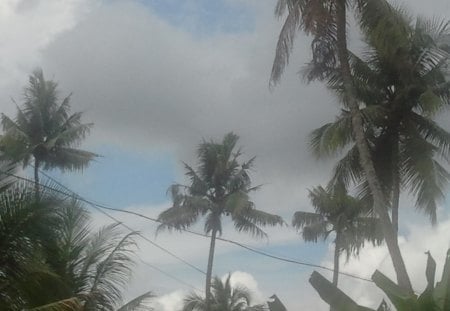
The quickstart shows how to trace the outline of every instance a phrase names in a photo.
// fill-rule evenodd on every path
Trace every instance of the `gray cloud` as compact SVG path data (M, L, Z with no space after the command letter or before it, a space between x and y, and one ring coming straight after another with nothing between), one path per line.
M0 77L0 90L5 100L11 96L20 99L20 89L33 67L42 66L47 76L57 79L64 92L73 92L73 110L86 110L86 118L96 123L88 144L116 144L130 150L168 150L175 154L177 160L195 163L195 150L202 137L220 139L224 133L232 130L241 135L241 143L247 156L257 155L254 177L256 183L264 183L264 188L253 197L259 208L280 213L288 219L295 210L309 208L305 189L326 181L333 161L317 163L308 152L307 135L313 128L333 119L339 107L321 84L304 85L296 73L310 57L308 46L309 39L299 35L291 63L279 86L271 93L267 86L277 37L281 24L272 17L274 1L256 1L230 0L237 4L244 3L255 11L255 27L242 33L216 33L210 36L198 36L171 25L157 15L148 7L137 1L71 1L11 1L12 6L0 5L0 40L3 44L0 50L0 67L5 74ZM308 273L299 273L297 283L279 285L287 294L288 304L293 307L308 306L312 308L320 300L311 298L313 292L305 281ZM445 0L436 0L431 4L415 0L408 3L415 11L430 15L436 12L449 16L450 4ZM256 276L263 290L276 290L276 284ZM178 238L161 237L161 241L176 248L181 247ZM160 262L163 258L150 249L143 247L143 253L152 255ZM3 102L1 107L4 112L14 111L13 105ZM136 283L137 287L149 280L142 276ZM197 244L196 253L201 253L207 246ZM286 241L274 231L275 241ZM189 245L185 244L181 250L189 254ZM290 235L286 240L292 241L296 236ZM155 285L159 280L155 273Z

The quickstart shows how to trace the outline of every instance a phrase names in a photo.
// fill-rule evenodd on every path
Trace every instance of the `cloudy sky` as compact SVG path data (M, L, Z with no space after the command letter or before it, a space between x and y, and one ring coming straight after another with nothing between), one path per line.
M72 110L85 112L85 121L96 124L83 147L103 155L83 173L60 174L53 172L56 177L84 197L112 207L132 210L154 217L171 205L165 191L170 184L184 181L182 161L195 165L195 150L202 139L221 139L225 133L233 131L239 135L245 158L257 156L253 177L255 184L263 184L262 189L252 197L258 208L282 215L288 223L294 211L311 209L306 195L307 189L327 181L333 161L317 162L308 152L307 137L311 130L334 118L340 107L320 84L305 85L296 73L310 57L309 39L299 33L291 62L279 85L271 92L267 86L277 37L282 22L273 17L274 0L1 0L0 6L0 111L12 115L16 110L11 98L20 103L22 89L34 67L42 67L47 78L58 81L62 96L73 92ZM264 301L275 292L291 310L328 310L306 281L313 269L264 257L229 244L218 242L214 273L220 276L236 271L233 279L250 287L259 301ZM205 276L143 240L138 240L139 250L135 276L128 292L129 297L152 289L160 298L158 303L167 311L176 310L181 298L194 287L202 289ZM401 245L416 290L420 291L426 282L423 274L426 258L422 253L429 249L440 263L449 245L450 225L446 202L440 208L440 226L429 228L423 217L412 209L403 208ZM306 245L290 227L268 230L269 240L257 240L235 233L230 225L225 225L223 236L242 242L269 253L300 261L332 266L331 250L326 244ZM203 270L206 266L208 240L186 234L164 232L155 237L155 223L127 215L112 213L115 217L141 232L147 237ZM385 248L366 248L358 260L352 259L343 270L368 278L376 268L393 277L391 265ZM368 283L342 276L342 288L358 301L374 307L381 297ZM412 0L407 2L412 12L432 16L450 17L450 3L446 0ZM96 226L112 222L106 216L93 211ZM157 269L167 272L178 280L161 273Z

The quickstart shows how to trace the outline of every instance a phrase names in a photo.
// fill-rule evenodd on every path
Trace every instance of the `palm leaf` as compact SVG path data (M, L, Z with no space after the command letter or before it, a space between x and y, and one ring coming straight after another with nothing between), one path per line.
M275 86L283 73L289 62L289 58L293 48L293 45L296 32L301 27L301 11L299 5L289 5L288 13L278 38L275 57L273 63L270 80L270 85ZM283 15L286 11L287 3L293 1L285 0L280 0L277 4L276 14L279 16Z
M63 300L44 305L44 306L37 307L30 309L27 310L29 311L80 311L84 310L82 303L76 298L69 298Z
M151 292L147 292L133 299L118 309L116 310L119 311L142 311L147 310L149 311L154 309L150 308L144 304L151 299L155 297L155 295Z

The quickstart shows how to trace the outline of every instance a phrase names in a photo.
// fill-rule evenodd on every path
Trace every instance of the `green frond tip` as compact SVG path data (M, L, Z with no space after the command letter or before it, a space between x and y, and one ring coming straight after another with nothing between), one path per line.
M33 308L31 309L26 309L29 311L81 311L83 310L83 306L81 302L78 298L69 298L67 299L66 299L47 304L42 306Z
M150 291L149 291L133 299L116 310L119 311L149 311L154 310L154 309L148 306L149 301L156 297L154 293Z

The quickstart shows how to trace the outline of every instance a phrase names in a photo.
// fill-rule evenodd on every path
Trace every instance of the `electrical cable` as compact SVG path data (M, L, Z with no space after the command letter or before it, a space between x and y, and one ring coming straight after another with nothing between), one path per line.
M236 241L220 237L215 238L220 241L232 244L245 249L251 252L273 259L298 265L316 268L329 271L334 272L335 269L324 266L310 263L288 258L283 257L275 255L256 249L252 247ZM162 224L164 223L156 219L133 211L120 209L107 206L103 204L95 203L82 197L77 195L79 200L84 202L98 209L102 209L114 211L129 214L154 222ZM356 279L373 283L374 282L370 279L358 276L350 273L339 271L338 274ZM189 230L190 229L179 229L182 231L190 233L194 235L209 238L211 237L208 235ZM45 176L61 186L67 189L69 189L57 181L52 177L42 172ZM5 172L5 174L31 182L34 182L29 179ZM201 270L194 266L193 268L203 274L207 274ZM55 191L60 192L56 189L49 189ZM149 240L149 242L153 244L153 241ZM192 266L188 263L184 263ZM62 194L69 195L64 193Z
M156 243L127 225L120 221L116 218L101 209L106 209L101 206L83 198L59 182L52 178L47 175L47 176L60 186L66 189L69 193L60 190L41 183L38 183L39 186L55 192L75 199L84 202L88 204L106 216L127 229L132 232L134 232L143 239L164 252L175 258L186 265L199 272L205 275L207 273L199 268L183 259L172 252ZM30 179L13 174L3 171L0 173L14 177L18 179L32 183L35 183Z

